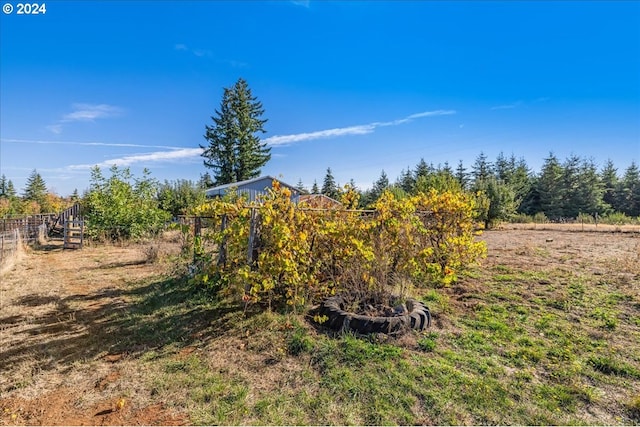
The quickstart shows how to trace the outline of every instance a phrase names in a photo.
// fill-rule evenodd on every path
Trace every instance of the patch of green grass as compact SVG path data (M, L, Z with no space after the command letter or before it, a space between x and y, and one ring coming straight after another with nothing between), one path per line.
M435 349L438 336L438 333L431 332L424 335L418 339L417 344L419 349L426 352L431 352Z
M312 351L314 347L314 343L312 339L308 336L307 332L304 328L297 326L287 339L287 350L289 354L294 355L299 355L303 353L308 353Z
M590 317L599 321L599 326L608 330L613 330L617 327L619 322L617 317L618 313L615 311L608 309L604 307L596 307L591 313Z
M582 401L588 400L588 396L580 389L574 386L559 384L541 384L535 388L534 394L544 408L550 411L563 411L572 413L576 411L578 404Z
M313 329L302 316L243 310L189 289L179 279L147 288L133 309L124 314L120 323L123 342L145 346L139 361L154 374L151 381L155 396L189 413L193 424L307 425L368 424L387 425L432 424L577 424L610 423L633 424L633 405L621 401L612 403L610 386L618 393L640 387L640 361L632 337L637 336L638 308L612 285L595 285L595 279L586 274L555 270L540 271L502 265L487 270L477 269L469 287L422 290L420 297L443 322L424 332L399 338L327 333L321 328ZM274 376L274 387L255 387L247 370L213 368L206 350L212 345L217 349L225 345L235 345L229 365L255 363L260 375ZM197 343L198 351L186 357L178 357L180 348ZM617 422L612 413L626 414ZM616 353L605 353L616 345ZM455 292L465 289L464 298ZM591 414L605 414L605 419Z
M449 297L443 293L438 291L439 290L431 289L424 293L421 299L428 306L432 312L439 313L444 313L448 312L450 308Z
M591 356L587 359L587 363L597 371L601 372L608 375L612 375L628 377L640 379L640 371L631 365L624 363L609 355L603 356Z
M171 394L183 392L187 394L187 399L190 403L194 422L198 424L239 424L248 411L247 400L249 387L240 377L225 373L212 372L199 356L192 355L183 359L170 359L165 361L163 368L164 372L155 377L153 388L157 392L162 392Z

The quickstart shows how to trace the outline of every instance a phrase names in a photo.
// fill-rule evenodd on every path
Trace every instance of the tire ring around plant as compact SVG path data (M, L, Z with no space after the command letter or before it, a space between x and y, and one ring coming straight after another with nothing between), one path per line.
M406 300L407 314L399 316L384 317L378 316L369 316L348 312L343 309L345 302L343 296L333 296L325 300L320 307L320 315L324 315L328 318L323 324L334 330L352 330L364 334L378 333L393 334L409 329L421 331L431 326L431 316L429 308L421 302L414 299Z

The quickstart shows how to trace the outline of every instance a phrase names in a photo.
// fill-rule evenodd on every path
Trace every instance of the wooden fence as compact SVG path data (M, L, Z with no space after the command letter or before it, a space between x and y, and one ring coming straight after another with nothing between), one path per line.
M21 239L27 243L31 243L43 240L49 228L55 219L55 214L39 214L37 215L32 215L16 218L8 218L0 219L0 233L12 232L15 230L19 230Z
M0 232L0 269L16 254L19 249L19 245L21 245L20 233L19 229L15 229L11 231Z

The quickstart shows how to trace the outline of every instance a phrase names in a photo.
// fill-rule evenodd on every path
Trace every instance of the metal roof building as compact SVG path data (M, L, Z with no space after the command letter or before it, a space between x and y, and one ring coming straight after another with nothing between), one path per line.
M279 180L271 176L268 175L243 181L221 185L207 189L205 193L207 198L222 197L230 191L233 190L240 194L247 195L250 202L255 201L258 195L262 194L266 194L268 189L272 188L272 184L274 180L279 182L282 187L285 187L291 190L292 200L297 203L300 195L300 191L294 187Z

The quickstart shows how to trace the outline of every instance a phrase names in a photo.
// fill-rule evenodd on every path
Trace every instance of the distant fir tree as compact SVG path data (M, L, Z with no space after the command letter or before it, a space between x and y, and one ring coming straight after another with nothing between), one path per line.
M200 178L198 182L198 187L202 189L208 189L214 186L214 182L209 173L210 172L204 172L206 173L200 175Z
M9 198L15 198L17 197L17 193L14 186L13 182L10 180L7 181L6 193Z
M493 228L498 222L508 220L516 211L517 203L515 199L515 193L512 188L494 176L490 176L485 179L478 181L478 190L486 199L484 204L485 209L481 213L479 219L483 220L486 229Z
M564 178L564 172L562 166L554 154L550 153L548 157L544 161L540 175L537 181L536 188L539 198L539 206L537 206L535 212L543 212L548 218L555 219L564 217L564 203L565 189L564 185L566 181Z
M329 197L336 199L339 197L339 190L334 177L332 173L331 168L327 168L327 171L324 179L322 188L321 193Z
M475 161L473 165L471 174L473 178L473 184L472 188L475 190L479 189L482 185L482 182L487 180L491 176L493 175L493 166L488 160L487 156L482 151Z
M440 192L448 191L457 192L462 191L462 188L450 169L439 168L426 176L422 176L418 177L414 188L416 193L426 193L431 189L435 189Z
M518 209L520 212L520 207L527 198L531 190L533 184L532 173L523 157L518 160L512 155L509 160L509 177L506 182L514 191L517 203L519 205Z
M458 166L457 166L455 174L455 177L458 182L463 190L466 190L468 186L469 180L467 171L463 164L463 160L459 160Z
M308 190L306 188L303 183L301 177L295 187L300 193L301 194L309 194Z
M314 180L314 182L312 186L311 193L312 194L320 194L320 191L316 180Z
M580 212L578 207L580 202L579 197L578 188L580 185L580 163L581 159L576 155L572 155L566 159L562 166L562 200L562 216L565 217L573 218L577 217Z
M25 189L23 194L23 198L28 201L35 201L41 204L44 203L47 192L47 190L45 182L39 173L34 169L30 175L27 180Z
M604 185L598 173L596 164L592 159L582 160L579 169L579 175L578 186L575 191L574 201L578 214L601 215L607 211L607 207L603 200L604 192Z
M602 183L604 192L603 196L603 200L612 210L620 211L617 195L617 190L619 181L617 173L617 169L611 159L608 159L600 173L600 179Z
M376 202L381 195L385 190L390 188L389 178L383 169L380 176L373 184L372 188L364 192L362 197L361 204L364 207L369 206Z
M410 168L408 166L406 170L403 169L396 183L397 186L401 188L408 194L413 193L415 184L415 180Z
M433 172L433 167L427 164L423 158L421 158L420 162L416 165L414 173L414 178L416 182L420 177L426 177Z
M441 172L442 172L448 175L453 176L453 170L450 165L448 161L445 161L442 167L438 166L438 171Z
M620 211L629 216L635 217L640 215L640 171L634 160L626 170L618 186L618 197L620 205Z
M213 170L215 185L226 184L241 181L259 176L261 168L271 159L270 148L259 137L258 133L265 133L264 126L267 120L261 118L264 113L263 105L253 95L245 80L240 78L232 88L225 88L219 111L212 118L214 124L206 127L205 139L209 142L207 146L199 145L203 150L204 166Z
M75 203L79 201L80 199L80 197L77 189L76 187L70 197L71 201Z
M510 179L514 172L515 167L515 163L506 158L503 152L500 152L498 155L494 164L494 174L498 180L507 183L511 180Z
M389 180L387 175L385 171L383 170L382 169L380 177L376 181L373 186L373 192L375 196L375 200L387 189L389 188Z
M8 189L10 181L6 179L8 178L3 174L0 178L0 198L8 198L10 197Z

